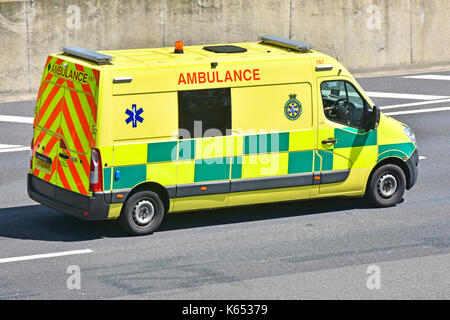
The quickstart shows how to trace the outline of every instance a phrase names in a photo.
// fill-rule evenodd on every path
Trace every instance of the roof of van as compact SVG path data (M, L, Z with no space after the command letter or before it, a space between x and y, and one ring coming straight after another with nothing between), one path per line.
M184 53L174 53L174 47L153 48L141 49L118 50L96 51L99 53L113 57L111 64L98 64L85 60L87 64L94 68L105 69L136 69L154 67L163 67L183 65L191 65L209 63L215 61L222 61L232 62L273 60L297 59L300 57L310 58L313 56L317 56L318 52L313 50L306 52L300 52L286 48L267 43L257 42L247 42L243 43L217 44L205 46L234 46L245 49L245 52L227 53L218 53L210 51L204 49L205 45L186 46L183 49ZM68 60L74 59L79 61L79 58L60 53L58 57Z

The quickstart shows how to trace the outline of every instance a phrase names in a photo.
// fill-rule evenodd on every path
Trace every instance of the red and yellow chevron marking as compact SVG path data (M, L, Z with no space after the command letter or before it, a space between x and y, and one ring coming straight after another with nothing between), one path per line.
M43 154L53 159L57 158L58 148L57 143L59 140L58 136L51 134L44 134L42 139L40 143L41 146L44 146L44 149L40 148L39 147L39 151ZM53 161L52 166L52 170L50 174L40 170L34 166L33 174L38 177L48 182L54 183L56 181L52 180L55 169L55 161ZM46 131L42 130L39 134Z
M92 127L96 125L97 117L97 95L100 72L95 70L50 56L47 60L38 95L36 113L34 123L35 131L33 145L33 152L38 151L52 159L52 171L44 172L35 167L31 170L35 176L69 190L87 195L89 190L90 158L91 148L95 146L95 138L92 133ZM65 153L70 159L64 159L58 155ZM60 148L61 140L68 149Z
M59 158L55 158L56 169L58 174L59 180L64 188L70 190L72 190L69 183L67 179L64 171L59 160Z
M70 90L66 90L65 97L62 110L63 116L61 120L61 128L65 143L68 149L73 151L76 155L78 159L76 162L71 161L67 161L67 166L69 170L65 170L73 179L73 183L80 193L86 194L89 187L89 178L90 164L85 154L89 154L90 157L90 133L87 138L82 128L81 121L77 114L76 109L73 103L72 95L77 95L79 100L81 95L84 95Z

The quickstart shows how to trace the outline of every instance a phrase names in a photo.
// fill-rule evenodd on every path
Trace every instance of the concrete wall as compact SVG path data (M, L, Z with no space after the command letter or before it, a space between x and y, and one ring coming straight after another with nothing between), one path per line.
M315 48L336 57L353 71L379 70L426 64L450 63L450 1L446 0L219 0L17 0L0 0L0 93L13 92L35 91L38 87L43 66L48 53L55 52L63 45L75 45L95 50L172 46L176 40L183 40L186 45L197 44L249 41L255 41L258 34L273 34L311 43Z

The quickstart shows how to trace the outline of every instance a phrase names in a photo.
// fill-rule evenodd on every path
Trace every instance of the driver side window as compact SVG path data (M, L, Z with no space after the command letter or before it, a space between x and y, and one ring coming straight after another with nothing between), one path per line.
M328 120L356 128L362 128L364 118L364 108L366 103L353 86L353 85L346 81L338 80L340 81L326 81L321 83L321 91L324 113Z

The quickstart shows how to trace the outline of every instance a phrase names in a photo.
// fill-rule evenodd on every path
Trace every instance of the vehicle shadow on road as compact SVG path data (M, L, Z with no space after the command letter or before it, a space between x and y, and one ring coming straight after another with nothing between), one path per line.
M215 225L222 225L274 219L279 219L299 216L321 214L332 214L338 211L360 209L366 210L374 209L361 199L337 198L332 199L325 199L307 200L276 203L261 204L221 209L205 210L189 212L183 212L170 214L165 217L158 231L167 231L181 229L203 227Z
M106 238L127 237L116 221L82 221L55 211L41 205L26 206L0 209L0 237L7 238L49 241L74 242ZM338 211L365 210L372 209L361 199L325 199L254 205L250 206L176 213L166 215L161 225L155 234L168 231L240 223L273 219L280 219L298 216L321 214L332 214Z
M83 221L75 218L55 211L42 205L32 205L28 206L5 208L0 209L0 237L31 240L71 242L84 241L97 239L105 237L113 237L122 236L120 227L110 221Z

